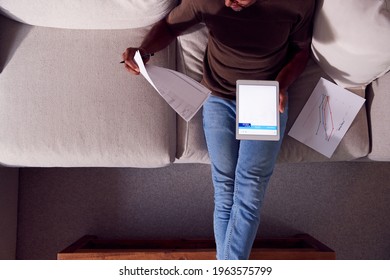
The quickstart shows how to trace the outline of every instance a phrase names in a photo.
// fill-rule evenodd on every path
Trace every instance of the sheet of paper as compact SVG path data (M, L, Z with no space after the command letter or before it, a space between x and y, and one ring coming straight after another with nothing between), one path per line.
M288 134L292 137L319 152L329 158L331 157L353 121L365 101L365 99L326 80L321 78L312 93Z
M152 65L144 65L143 61L139 52L137 52L134 58L140 69L141 73L145 78L156 90L164 99L182 118L188 122L197 112L210 95L211 91L196 81L185 75L176 71Z

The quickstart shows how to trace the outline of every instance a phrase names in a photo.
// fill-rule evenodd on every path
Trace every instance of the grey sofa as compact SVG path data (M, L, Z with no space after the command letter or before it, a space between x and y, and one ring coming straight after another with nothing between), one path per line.
M13 1L0 0L0 120L0 165L11 167L125 167L151 168L165 166L175 163L209 163L201 122L201 110L188 124L178 116L142 77L135 77L125 72L120 62L122 53L128 46L137 46L153 23L161 19L178 1L134 1L140 5L124 5L125 1L110 1L109 7L96 5L93 1L52 1L50 6L43 0L32 3L26 0ZM390 27L389 12L386 1L377 1L368 8L352 0L338 2L332 1L317 1L312 57L302 75L290 88L288 132L319 79L324 77L366 98L367 102L360 111L333 156L329 159L287 135L284 140L278 162L373 160L389 161L390 157L388 145L390 138L388 109L390 105L390 54L387 48L390 43L389 32L381 33L374 42L371 37L365 39L364 34L378 33ZM180 37L166 49L156 54L149 63L178 70L197 80L201 78L201 66L207 38L207 28L199 25ZM1 168L1 191L18 184L14 168ZM355 44L349 29L357 29L365 25L366 31L359 30L359 43ZM346 17L356 21L343 29L335 26ZM376 16L357 21L361 13Z

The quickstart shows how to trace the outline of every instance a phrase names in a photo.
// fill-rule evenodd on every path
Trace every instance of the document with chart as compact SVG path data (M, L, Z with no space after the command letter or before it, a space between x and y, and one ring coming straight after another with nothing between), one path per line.
M141 73L145 78L156 90L164 99L182 118L188 122L197 112L210 95L211 91L193 79L183 74L173 70L152 65L147 65L145 66L138 50L134 58L138 65Z
M330 82L325 79L321 78L312 93L288 134L292 137L319 152L329 158L331 157L364 103L365 99L335 84Z

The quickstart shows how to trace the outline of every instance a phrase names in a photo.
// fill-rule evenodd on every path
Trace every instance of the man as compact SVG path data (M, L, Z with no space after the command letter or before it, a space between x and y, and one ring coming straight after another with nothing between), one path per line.
M214 232L217 249L217 259L248 259L260 221L260 211L266 188L273 170L282 140L278 141L257 141L243 140L239 141L235 139L235 84L237 79L258 80L275 80L279 82L280 94L279 109L280 113L281 135L283 136L287 120L287 89L304 70L308 59L311 39L312 19L315 4L313 0L188 0L184 0L162 20L155 25L138 48L128 48L123 54L126 69L133 74L139 74L139 69L133 58L136 51L140 50L142 56L156 52L164 48L188 28L203 21L209 29L209 37L204 62L204 71L202 83L214 93L205 103L203 109L203 125L211 163L215 205L214 212ZM145 62L150 58L146 55Z

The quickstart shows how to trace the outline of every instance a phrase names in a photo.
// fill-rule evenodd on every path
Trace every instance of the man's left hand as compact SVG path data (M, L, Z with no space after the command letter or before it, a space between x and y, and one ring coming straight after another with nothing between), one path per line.
M287 103L288 99L288 96L286 90L280 90L279 95L279 111L280 113L284 113L285 107Z

